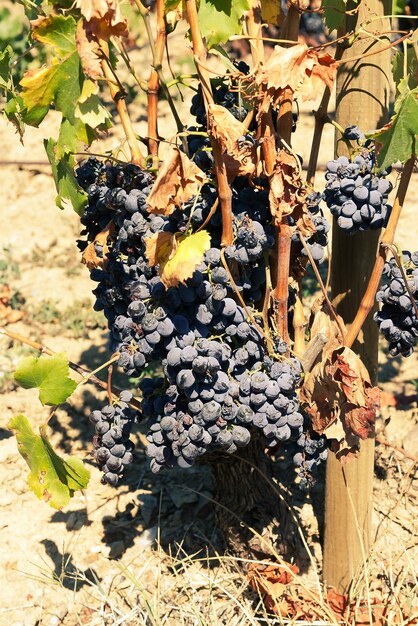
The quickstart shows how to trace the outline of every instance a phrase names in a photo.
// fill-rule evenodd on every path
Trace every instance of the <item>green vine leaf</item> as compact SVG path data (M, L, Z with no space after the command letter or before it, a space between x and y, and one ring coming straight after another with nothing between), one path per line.
M65 17L61 15L52 15L46 18L42 17L32 22L32 37L42 43L51 47L55 55L61 58L65 58L73 52L74 52L76 47L75 40L76 22L72 16Z
M72 122L74 118L74 107L81 93L81 67L78 52L74 52L61 62L55 56L51 65L32 72L27 72L19 83L22 87L22 98L27 111L25 115L25 122L33 126L38 126L46 116L52 102L61 113Z
M418 84L418 60L414 48L408 46L407 52L406 65L405 63L404 52L398 51L394 56L392 62L392 72L395 84L398 86L404 77L405 68L408 78L408 85L411 90Z
M220 43L226 43L230 36L242 33L242 22L243 12L249 9L248 0L218 0L201 0L199 7L198 14L199 24L202 36L206 39L207 46L210 48Z
M323 16L326 25L330 32L339 28L343 25L345 17L346 4L346 0L322 0L321 6L324 10Z
M399 93L394 105L395 113L389 123L372 135L380 145L378 156L378 165L382 170L398 161L404 163L412 156L417 153L418 123L418 87L412 90L408 87L408 77L400 81L398 88Z
M47 114L52 103L69 121L74 122L74 112L75 106L80 96L83 77L81 69L80 59L76 49L75 35L76 31L76 22L71 16L65 17L58 15L54 15L47 18L41 18L32 23L32 37L49 48L53 55L51 62L48 66L26 72L20 82L23 102L26 108L25 122L34 126L38 126Z
M78 184L74 175L74 168L76 164L74 156L68 152L65 152L53 138L44 141L45 148L51 167L57 191L56 205L63 210L68 202L76 213L82 215L88 199L87 195Z
M0 53L0 94L4 93L6 102L3 105L1 112L16 128L21 138L23 137L24 131L24 124L22 116L24 109L23 101L19 95L14 91L10 68L13 57L13 49L9 44Z
M14 375L15 380L25 389L34 388L39 388L39 399L43 405L50 405L54 406L65 402L77 387L77 383L69 377L69 364L65 353L60 353L52 356L42 355L39 357L29 356L20 361Z
M111 116L107 109L102 105L98 96L99 89L98 85L89 80L84 80L83 87L75 111L75 116L84 124L94 129L104 125L108 129L111 125Z
M9 44L4 50L0 52L0 88L6 88L9 86L10 78L10 65L12 60L13 52L12 48Z
M53 509L61 509L68 504L75 491L85 489L89 483L90 473L85 467L82 460L76 457L69 457L65 459L55 453L46 435L46 426L41 426L39 430L40 434L35 434L26 416L19 415L9 420L8 429L15 431L19 452L29 466L28 485L31 491L40 499L46 501Z

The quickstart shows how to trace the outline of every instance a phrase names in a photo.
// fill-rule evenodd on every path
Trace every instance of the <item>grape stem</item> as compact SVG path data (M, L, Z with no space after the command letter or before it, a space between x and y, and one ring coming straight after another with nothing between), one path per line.
M301 233L299 233L299 237L302 244L304 248L316 277L329 311L337 325L343 342L345 338L345 333L340 321L339 317L336 312L331 302L328 297L327 292L319 272L316 264L312 256L308 245L305 239Z
M0 334L8 337L13 340L29 346L42 353L51 356L57 353L56 352L44 345L29 338L5 328L0 328ZM69 367L74 371L81 375L84 379L79 383L82 384L88 380L107 391L108 386L107 383L98 378L98 377L94 374L108 364L107 363L92 372L80 365L69 360ZM130 404L135 410L140 412L141 408L140 403L136 400L132 398ZM117 399L121 391L116 387L112 387L111 392L116 399ZM112 356L111 363L114 360Z
M385 262L387 258L389 246L393 245L396 230L416 160L416 156L412 155L406 162L401 177L397 193L387 227L382 237L379 247L374 267L367 287L354 320L350 326L346 336L345 345L350 348L356 339L365 321L373 307L377 290L379 286Z
M116 106L127 141L130 149L132 162L145 169L145 159L140 150L137 139L132 124L124 97L124 91L121 92L119 85L115 84L113 72L109 60L109 50L108 43L100 38L99 43L100 50L102 55L101 64L104 75L110 91L111 96Z
M208 132L212 147L218 186L218 194L221 207L222 221L222 229L221 246L227 246L231 245L233 241L232 210L232 193L226 167L219 144L215 137L213 136L208 117ZM214 103L211 85L208 70L203 65L206 59L206 49L203 43L199 27L196 3L195 0L185 0L187 18L189 23L194 55L200 83L202 87L202 92L207 114L209 105Z

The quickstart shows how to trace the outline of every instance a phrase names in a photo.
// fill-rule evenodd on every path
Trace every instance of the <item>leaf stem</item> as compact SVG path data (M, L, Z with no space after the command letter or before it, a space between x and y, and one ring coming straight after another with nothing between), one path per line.
M369 282L357 313L348 331L345 342L346 347L351 347L356 339L374 304L376 292L379 286L385 262L387 258L388 250L388 244L393 245L396 230L416 160L416 156L412 155L405 164L401 177L397 193L387 227L382 237L374 267Z

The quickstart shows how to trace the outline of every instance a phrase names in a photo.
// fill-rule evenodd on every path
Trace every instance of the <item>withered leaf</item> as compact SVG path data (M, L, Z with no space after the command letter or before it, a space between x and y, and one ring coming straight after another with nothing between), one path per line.
M220 146L223 157L226 164L229 176L233 178L238 175L249 176L253 174L256 166L255 158L256 154L256 149L253 143L238 141L248 133L248 130L244 124L238 120L224 107L214 104L210 104L208 108L208 128L210 133Z
M271 211L275 224L279 225L283 218L291 215L296 223L296 227L303 236L309 238L314 231L315 233L315 227L310 217L306 203L307 189L301 177L300 169L295 156L283 149L277 152L275 168L270 181L269 201Z
M127 20L122 16L120 8L119 0L76 0L76 6L79 8L82 15L88 23L89 30L92 36L108 40L112 36L127 36Z
M86 265L89 270L104 266L108 252L109 252L108 239L114 231L114 224L111 220L104 229L96 235L95 239L84 249L82 256L82 263ZM98 256L96 249L96 244L102 246L102 256Z
M352 451L356 446L355 438L366 439L371 434L380 402L380 392L378 388L372 386L369 375L359 356L347 347L341 347L324 352L322 360L306 375L300 398L305 405L305 409L311 418L314 430L320 434L324 432L330 436L330 426L333 425L334 438L341 434L340 422L344 433L344 439L339 440L339 450L348 449ZM334 433L336 426L338 434Z
M76 35L76 45L78 53L84 73L95 81L103 76L101 63L99 55L100 49L97 39L93 36L87 20L80 20L77 26Z
M172 148L164 160L147 201L149 213L170 215L175 209L198 194L202 186L206 180L206 176L200 168L183 153L176 148Z
M287 48L277 46L264 66L261 66L256 78L256 83L264 88L265 92L272 98L273 103L277 105L284 89L290 89L296 95L300 95L303 100L315 99L322 94L325 85L332 89L339 63L333 59L329 54L310 49L304 44L298 44Z
M203 230L188 236L185 236L180 233L175 234L163 232L157 233L149 238L145 238L146 252L147 258L151 266L158 265L162 283L164 284L166 288L177 286L185 281L192 276L196 268L202 263L205 251L210 248L210 237L207 231Z
M163 267L170 259L174 255L177 248L177 240L174 234L170 232L164 231L156 233L150 237L144 238L146 248L145 253L147 259L151 267L158 265Z

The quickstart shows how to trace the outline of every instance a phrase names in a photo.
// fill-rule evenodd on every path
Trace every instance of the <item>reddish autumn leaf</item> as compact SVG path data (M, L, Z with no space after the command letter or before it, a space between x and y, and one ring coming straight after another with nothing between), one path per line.
M108 39L112 36L127 36L127 22L121 13L120 9L119 0L76 0L76 4L85 20L88 24L88 28L91 36L104 39Z
M226 164L228 173L231 179L239 175L245 176L249 176L253 174L256 166L255 160L256 152L255 145L248 142L238 142L248 131L245 125L234 117L225 107L211 103L208 108L208 129L213 138L218 142Z
M371 385L369 374L358 356L348 348L340 347L323 353L323 357L306 376L301 395L301 399L305 406L306 411L311 418L313 427L318 433L326 432L328 439L334 439L338 442L338 446L334 443L333 450L346 460L354 453L359 444L358 438L365 439L371 434L380 400L380 391Z
M150 213L169 215L177 208L198 194L202 186L206 180L206 176L200 168L183 153L176 148L172 148L164 160L147 201L148 205L148 209Z
M344 617L349 607L348 596L344 594L339 593L336 589L333 588L328 591L327 598L330 608L340 617Z
M310 49L304 44L299 44L286 48L277 46L264 66L261 66L256 78L256 83L261 86L272 99L273 103L277 105L284 89L290 89L295 95L299 95L304 100L315 99L321 95L325 86L332 88L339 63L332 58L329 54Z
M92 33L88 23L86 20L80 20L77 26L76 35L76 45L78 53L84 73L93 80L97 80L103 76L102 68L100 58L100 50L98 42L96 38Z

